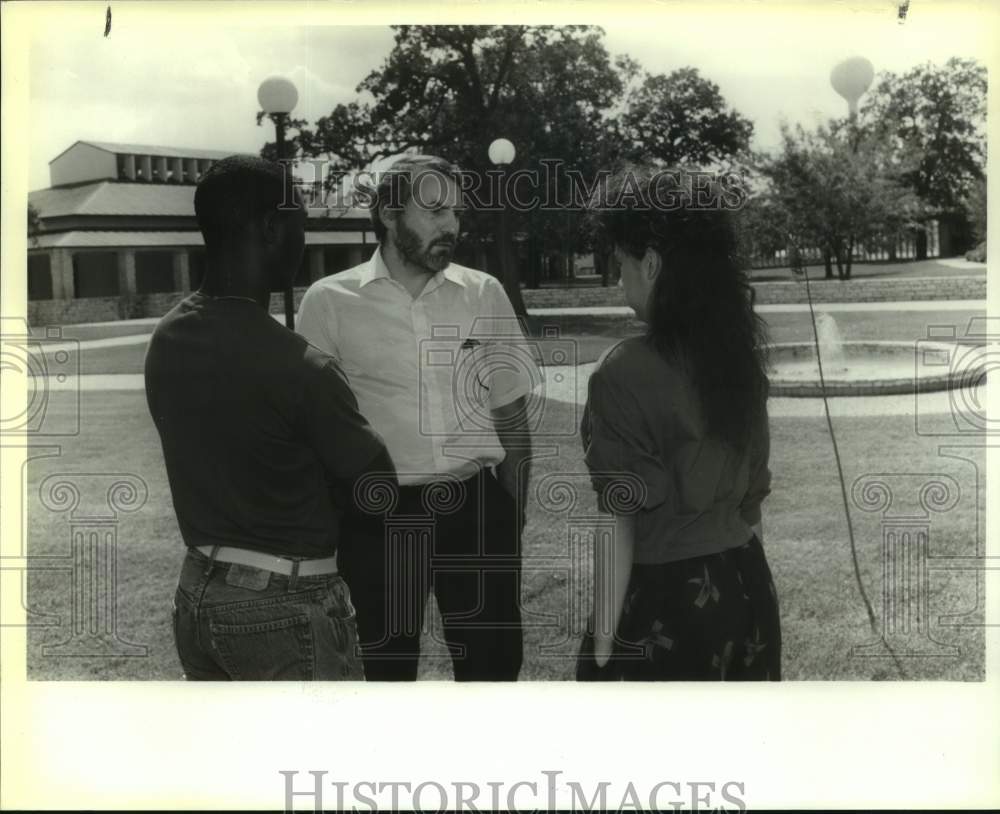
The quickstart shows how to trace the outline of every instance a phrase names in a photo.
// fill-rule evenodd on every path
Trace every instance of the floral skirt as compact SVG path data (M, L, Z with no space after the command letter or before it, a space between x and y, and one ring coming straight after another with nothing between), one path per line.
M723 552L664 564L634 564L612 655L605 667L599 668L593 658L593 638L586 634L577 661L577 680L665 680L690 681L737 680L781 680L781 635L776 591L761 544L755 535L747 544Z

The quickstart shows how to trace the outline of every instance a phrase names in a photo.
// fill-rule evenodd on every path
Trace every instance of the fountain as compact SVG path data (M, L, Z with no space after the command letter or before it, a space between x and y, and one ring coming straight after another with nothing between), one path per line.
M891 341L844 341L833 315L821 312L816 318L816 332L818 336L826 394L833 396L852 396L910 394L979 385L985 374L985 349L981 346L928 341L911 342ZM810 342L774 343L770 349L770 391L772 395L799 397L815 397L823 394L814 343Z
M840 373L847 369L847 365L843 346L843 342L838 325L832 315L828 313L821 313L816 318L816 332L821 352L821 357L825 374L827 371Z

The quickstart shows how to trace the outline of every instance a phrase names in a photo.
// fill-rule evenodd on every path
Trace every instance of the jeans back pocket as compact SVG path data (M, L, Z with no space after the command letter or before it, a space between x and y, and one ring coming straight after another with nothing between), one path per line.
M229 565L225 580L226 584L233 587L243 588L254 591L264 591L269 587L272 572L254 567L234 563Z

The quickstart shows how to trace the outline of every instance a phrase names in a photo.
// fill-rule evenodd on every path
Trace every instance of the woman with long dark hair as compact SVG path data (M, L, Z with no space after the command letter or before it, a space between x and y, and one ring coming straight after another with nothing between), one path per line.
M647 326L644 335L624 340L605 353L591 376L581 431L587 464L602 508L616 515L611 543L595 545L594 613L577 662L578 679L674 680L779 680L781 639L776 593L761 543L761 502L770 490L765 329L753 309L751 289L740 265L738 237L726 205L727 188L684 173L631 167L613 177L593 213L629 305Z

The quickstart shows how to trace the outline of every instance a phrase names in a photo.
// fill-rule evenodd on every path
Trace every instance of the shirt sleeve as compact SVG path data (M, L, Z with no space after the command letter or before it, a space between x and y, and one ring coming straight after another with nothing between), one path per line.
M339 361L341 358L336 340L336 316L332 298L326 291L313 285L307 290L300 303L296 318L296 332L305 338L308 342Z
M347 378L334 359L330 358L316 368L310 386L306 390L303 408L303 417L306 436L313 445L329 474L337 478L351 478L360 474L385 447L383 440L358 410L356 398L349 386Z
M633 394L629 392L627 384L612 377L603 368L596 368L590 379L587 404L584 413L582 431L586 463L590 472L592 483L599 496L603 509L609 504L609 489L618 479L623 492L619 494L618 504L634 505L647 511L664 503L668 495L669 479L663 463L657 455L654 442L647 428L647 423ZM634 499L627 496L636 477L641 485L639 492ZM621 478L622 474L635 478Z
M534 352L525 339L521 326L507 295L499 281L491 277L486 281L484 293L484 319L477 320L475 333L479 334L486 347L485 358L489 380L489 405L491 409L497 409L531 393L543 380Z
M772 474L769 465L770 440L769 435L769 421L765 404L761 424L754 434L750 447L749 481L747 492L740 506L741 516L748 525L753 526L761 521L761 503L770 492Z

